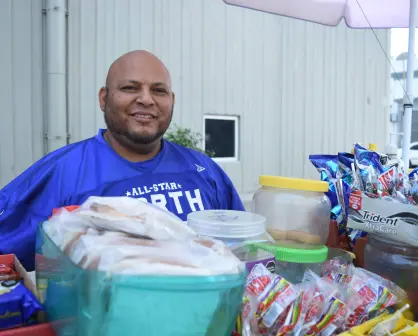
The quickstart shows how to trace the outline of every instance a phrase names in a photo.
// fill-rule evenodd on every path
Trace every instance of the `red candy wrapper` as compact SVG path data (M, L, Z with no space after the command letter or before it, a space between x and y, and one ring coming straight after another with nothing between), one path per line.
M347 330L366 321L372 317L380 314L387 308L405 300L406 294L403 290L393 283L363 269L350 265L350 267L342 268L338 268L327 274L328 278L337 283L345 283L362 298L362 303L348 316L347 320L344 324L342 329Z
M321 277L311 271L306 272L302 283L295 285L278 275L272 274L262 264L254 267L248 277L241 315L242 319L242 336L282 336L286 335L323 336L329 336L343 332L383 313L387 308L405 300L407 294L393 283L367 271L342 262L331 262L326 264Z
M353 273L353 277L349 285L354 290L363 298L363 304L354 311L352 315L349 316L345 325L345 330L362 323L372 317L380 314L387 308L393 306L406 299L406 294L403 290L393 283L363 269L355 268Z
M0 280L19 280L21 277L19 272L17 272L13 263L9 263L11 264L0 264Z
M348 316L364 302L361 297L348 286L346 284L336 283L326 278L321 278L312 272L308 271L305 277L305 281L311 282L315 283L316 292L314 298L317 297L312 303L305 320L305 327L309 322L314 323L312 327L304 331L305 334L311 336L319 335L324 336L329 336L340 330Z
M243 330L248 332L243 335L270 335L272 330L277 323L278 319L285 318L290 306L296 299L300 293L300 290L281 276L270 273L265 266L259 264L254 267L247 279L246 292L244 298L244 309L246 318L243 318Z

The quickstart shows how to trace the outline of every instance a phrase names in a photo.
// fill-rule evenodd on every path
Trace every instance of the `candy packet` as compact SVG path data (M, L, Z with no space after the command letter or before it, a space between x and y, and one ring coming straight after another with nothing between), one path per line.
M343 178L346 176L351 176L352 171L351 166L354 162L354 154L343 152L339 152L337 156L338 164L339 171ZM346 181L350 184L350 180Z
M385 170L380 161L380 155L374 151L368 150L357 144L356 144L354 148L354 161L356 168L360 174L362 185L362 191L369 197L378 198L378 190L382 190L383 187L380 184L378 179L381 174L385 172Z
M392 335L400 318L402 317L402 313L409 308L408 304L402 308L397 311L390 317L379 323L371 329L370 333L368 334L371 336Z
M43 307L31 291L20 282L15 280L6 280L4 281L0 281L0 330L16 327L28 324L37 312L42 310Z
M259 329L264 332L266 328L271 328L282 313L290 306L293 301L295 301L300 292L299 292L298 288L279 275L273 275L273 280L271 283L259 297L260 304L256 314L259 319Z
M325 172L329 178L336 178L339 171L338 159L338 155L330 155L320 154L318 155L311 155L310 154L309 159L315 167L321 174L321 172Z
M352 289L362 297L363 301L361 305L348 317L344 327L345 331L368 320L379 315L387 308L393 306L406 299L406 294L403 290L393 283L380 277L377 275L360 268L353 268L353 275L349 285Z
M361 176L357 168L356 167L355 163L352 163L352 177L351 182L352 180L351 189L354 190L364 191L364 187L363 182L361 178Z
M316 323L304 334L311 336L318 335L329 336L340 330L348 316L361 305L362 301L361 297L350 288L350 287L340 283L336 283L327 278L321 278L312 272L308 271L305 278L306 281L315 281L319 293L321 293L323 300L321 303L321 308L316 311L321 313L314 316L306 316L309 318L305 322L313 321Z
M5 280L19 280L21 277L20 273L16 270L14 263L15 262L10 262L12 263L4 264L0 264L0 280L4 281Z
M313 296L313 291L309 289L309 285L305 283L305 284L294 285L299 292L296 298L286 310L278 319L273 327L272 336L281 336L288 335L293 333L297 330L303 328L305 318L309 305L312 300Z
M257 298L253 293L246 291L244 293L241 312L240 316L239 316L237 324L238 324L237 328L242 336L251 336L257 334L257 325L255 317L255 314L257 310L258 305Z
M259 335L258 330L258 318L257 313L260 303L261 296L264 292L271 284L273 280L273 275L263 264L257 264L252 269L248 276L247 275L246 287L243 299L243 304L241 316L242 322L242 330L243 336Z
M355 271L355 267L351 264L340 264L342 265L338 265L332 269L326 270L324 276L331 280L332 282L342 284L347 284L351 282L353 275Z
M380 156L378 153L364 148L357 143L354 147L354 161L357 167L359 168L361 172L371 166L375 172L379 175L385 171L382 164L381 165ZM365 175L368 174L364 171Z
M339 234L345 233L346 231L345 225L348 214L348 206L350 191L351 191L349 185L341 179L329 177L325 171L321 171L321 180L329 183L329 190L325 193L330 200L331 204L331 220L335 220L337 222Z
M257 264L251 271L247 278L246 289L244 299L245 318L243 315L243 329L246 330L247 335L251 335L251 333L257 332L256 335L270 335L277 322L280 317L287 318L285 316L290 309L290 305L296 300L302 290L295 286L279 275L273 274L262 264ZM295 306L293 312L299 307Z
M367 232L355 229L350 229L349 235L350 241L351 241L353 246L355 245L358 238L362 238L367 236L368 234Z

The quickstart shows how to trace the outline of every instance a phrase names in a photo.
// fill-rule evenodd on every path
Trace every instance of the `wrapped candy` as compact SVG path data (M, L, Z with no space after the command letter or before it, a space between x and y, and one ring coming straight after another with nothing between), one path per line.
M397 305L405 299L405 292L393 283L365 270L356 268L351 264L335 262L325 264L322 277L309 270L305 272L302 283L294 285L279 275L272 274L261 264L254 267L248 277L241 315L242 327L242 336L277 336L292 335L297 336L315 335L328 336L341 333L378 316L388 314L387 309Z
M20 282L13 280L0 281L0 330L21 326L29 323L29 322L34 316L34 314L43 309L42 306L35 296Z

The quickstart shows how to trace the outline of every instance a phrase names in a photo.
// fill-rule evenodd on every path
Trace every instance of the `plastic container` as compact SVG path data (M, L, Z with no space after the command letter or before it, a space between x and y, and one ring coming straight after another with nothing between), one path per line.
M283 277L287 280L294 284L302 282L303 277L306 270L310 269L320 275L322 268L322 263L327 260L328 252L328 248L324 246L316 246L314 247L307 244L306 249L302 249L300 244L295 244L291 242L282 242L282 245L277 245L257 244L261 249L266 250L275 256L275 273Z
M328 189L329 186L327 182L271 176L260 176L259 180L261 187L253 196L252 205L252 212L263 215L267 221L267 232L277 241L291 241L305 244L316 245L324 245L328 237L329 229L331 207L329 199L324 194Z
M410 305L416 320L418 317L418 247L402 244L377 235L369 234L368 242L365 248L364 259L365 263L364 268L385 278L392 281L402 288L407 292Z
M295 284L302 282L305 273L308 269L321 276L325 275L324 271L329 267L328 261L338 261L339 264L352 264L353 260L350 254L340 249L330 248L323 246L318 246L314 247L310 246L306 249L301 249L299 243L296 248L289 241L286 246L282 246L262 244L257 244L260 248L271 252L276 258L275 273L282 276L287 280Z
M205 210L188 214L188 225L197 233L202 236L215 238L224 242L241 261L245 262L249 271L257 264L261 262L274 273L274 256L270 253L254 246L254 243L268 242L274 243L273 239L266 231L266 219L261 215L243 211L225 210Z
M184 276L128 276L114 275L110 277L101 272L81 269L71 262L46 235L40 224L37 235L37 254L43 254L41 270L37 267L37 282L43 284L44 304L48 320L61 323L53 323L57 336L108 336L121 335L125 336L150 335L180 335L185 336L206 335L210 336L230 335L234 327L241 305L247 272L236 275L230 275L206 277ZM48 269L48 259L51 265Z

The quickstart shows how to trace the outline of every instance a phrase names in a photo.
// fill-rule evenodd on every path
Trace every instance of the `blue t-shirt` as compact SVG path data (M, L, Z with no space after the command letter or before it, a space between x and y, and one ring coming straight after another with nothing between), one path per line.
M53 209L70 205L80 205L90 196L127 196L140 199L167 209L185 221L190 212L208 209L223 209L244 210L244 207L231 181L219 166L211 159L203 154L167 141L163 140L161 151L152 159L144 162L132 163L119 156L103 139L104 130L100 130L97 136L62 148L45 156L0 191L0 254L15 253L25 268L30 271L34 269L35 238L37 224L49 218Z

